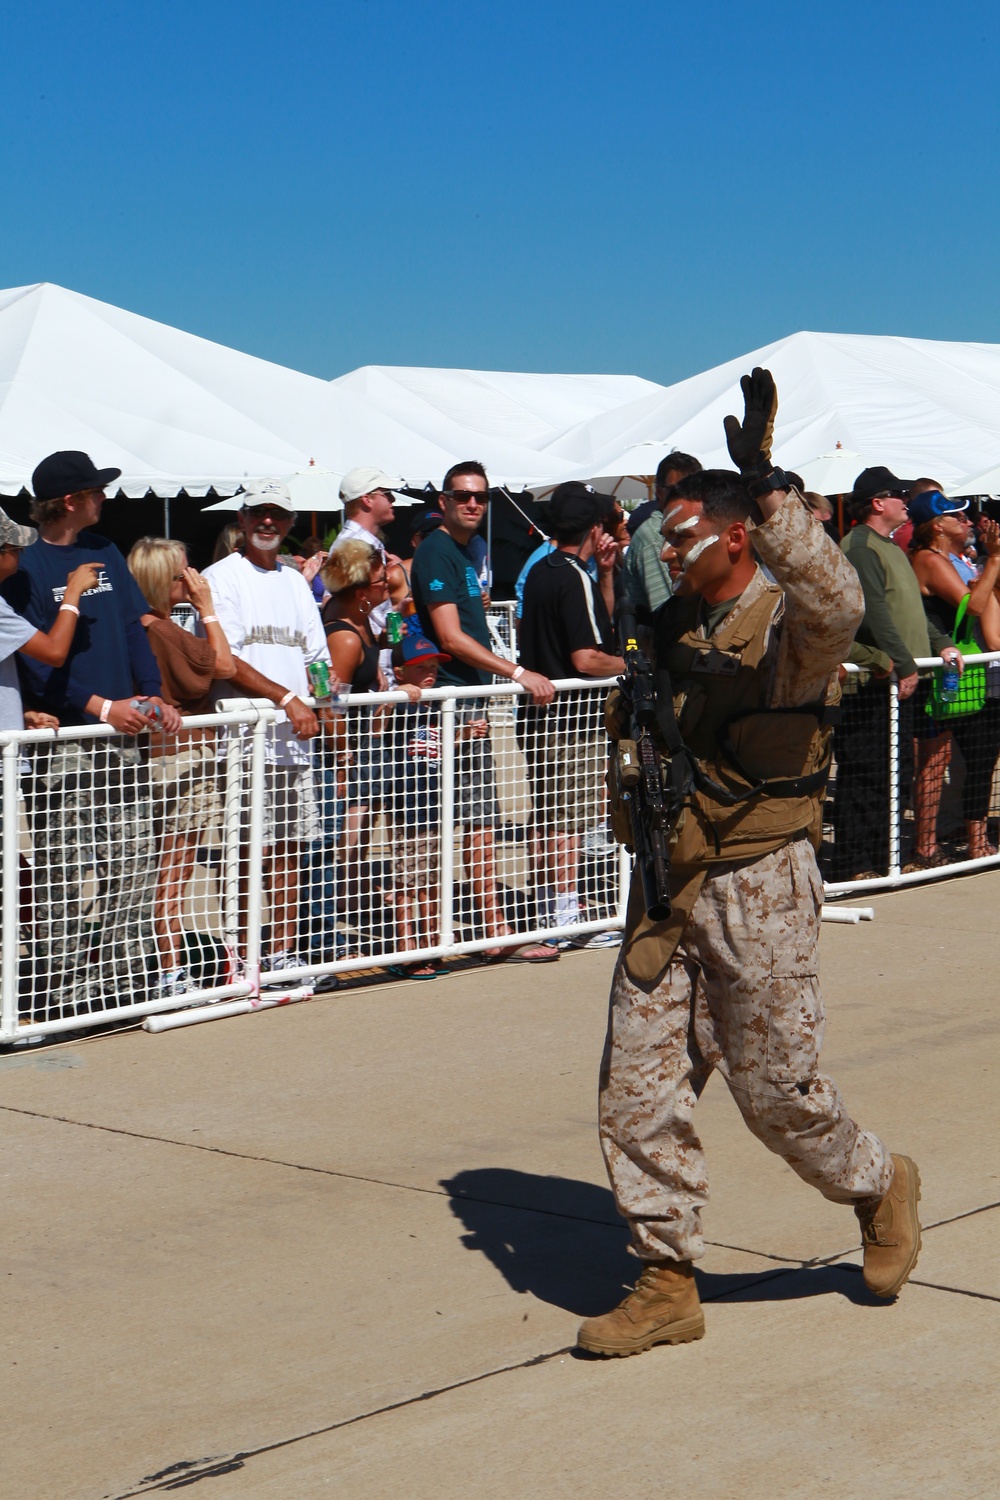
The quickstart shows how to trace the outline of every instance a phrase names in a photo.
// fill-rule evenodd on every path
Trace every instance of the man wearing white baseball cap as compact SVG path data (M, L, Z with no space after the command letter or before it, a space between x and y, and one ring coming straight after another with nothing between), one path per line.
M337 540L356 538L363 540L379 552L386 564L389 588L385 601L373 608L369 617L370 628L377 639L385 630L387 617L402 589L407 588L399 557L387 553L381 530L394 521L393 494L404 484L402 479L389 476L376 467L360 466L348 471L341 480L340 497L344 503L345 521Z

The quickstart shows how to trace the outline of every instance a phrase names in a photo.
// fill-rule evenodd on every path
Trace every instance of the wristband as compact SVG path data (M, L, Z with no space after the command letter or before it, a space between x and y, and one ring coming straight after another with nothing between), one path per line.
M110 713L113 706L113 700L105 699L102 705L99 716L100 722L104 723L108 722Z
M289 691L280 701L278 705L279 708L284 708L298 695L293 691Z
M209 615L201 617L201 623L205 625L212 623L218 623L218 617L214 615Z
M80 616L80 609L74 605L64 603L60 605L59 612L69 612L78 617Z
M514 671L511 680L516 682L523 676L525 669L523 665L518 665Z

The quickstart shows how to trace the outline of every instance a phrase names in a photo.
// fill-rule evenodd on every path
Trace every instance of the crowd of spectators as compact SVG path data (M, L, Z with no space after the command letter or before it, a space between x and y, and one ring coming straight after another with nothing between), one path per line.
M441 868L442 702L424 695L437 684L453 687L455 870L468 892L483 961L554 962L587 916L580 881L583 852L613 853L606 829L603 728L599 694L555 691L556 680L606 680L623 670L612 622L623 597L647 620L672 593L662 537L676 485L702 468L695 456L673 452L659 465L650 500L627 519L619 502L581 483L562 484L549 499L547 536L528 558L517 582L518 653L499 655L488 624L490 577L482 536L491 483L481 463L456 463L411 529L411 557L399 558L384 543L400 482L376 468L358 468L343 477L344 524L331 548L312 538L293 556L284 548L296 516L287 486L273 478L248 485L236 521L220 532L213 562L199 575L180 542L151 536L136 543L127 560L96 528L116 469L98 469L85 453L56 452L33 475L35 531L0 515L0 729L110 724L114 738L71 737L36 744L24 786L30 839L31 971L31 1005L49 1017L120 1004L121 989L140 999L133 972L143 933L153 932L157 964L146 991L160 1000L198 991L189 969L184 898L206 837L223 826L225 759L244 754L251 727L184 724L234 700L267 699L280 715L266 742L262 860L268 911L261 984L280 985L316 960L348 952L352 908L379 902L407 977L436 978ZM841 544L860 577L867 609L840 684L829 877L839 881L886 873L889 859L890 681L897 681L900 802L913 807L908 869L933 869L954 858L938 842L945 787L962 762L965 857L995 855L988 820L1000 735L1000 671L984 670L976 699L957 707L915 663L933 653L961 672L975 651L1000 650L1000 526L984 517L975 538L966 502L948 500L935 480L902 481L883 467L857 476ZM552 939L519 941L498 875L499 810L495 738L486 690L498 679L520 684L513 732L523 763L529 813L524 834L529 928L553 931ZM244 781L239 817L239 944L248 943L249 799ZM800 493L819 525L834 529L834 508L823 496ZM339 697L399 693L365 711L342 712ZM85 911L81 888L85 869L98 870L98 898ZM376 826L389 855L376 874L371 850ZM183 604L193 629L172 618Z

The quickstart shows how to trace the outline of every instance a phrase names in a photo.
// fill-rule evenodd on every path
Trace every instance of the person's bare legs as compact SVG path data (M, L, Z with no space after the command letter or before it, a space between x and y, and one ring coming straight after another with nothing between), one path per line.
M271 859L269 890L271 922L271 953L276 954L295 949L298 937L299 915L299 895L301 850L298 842L275 842Z
M937 826L945 773L951 760L952 736L950 729L931 739L918 739L914 742L916 765L913 789L915 832L914 854L922 858L932 858L938 853Z
M154 928L159 954L161 970L165 972L180 968L182 964L182 934L181 909L184 892L193 871L197 847L197 834L170 834L165 837L157 882L154 909Z

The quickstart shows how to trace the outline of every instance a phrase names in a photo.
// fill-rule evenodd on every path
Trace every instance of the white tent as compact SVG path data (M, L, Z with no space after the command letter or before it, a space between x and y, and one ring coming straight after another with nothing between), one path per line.
M481 457L480 446L500 441L538 450L546 448L567 430L631 402L664 393L665 388L638 376L625 375L544 374L394 366L363 366L331 382L338 390L348 391L387 416L434 438L440 445L467 457Z
M0 291L0 492L10 494L30 485L30 474L41 457L56 449L84 449L101 466L117 465L123 470L120 488L127 496L232 493L249 477L286 476L315 464L337 477L358 464L375 464L417 486L439 479L455 458L469 456L467 435L453 446L440 443L424 428L407 425L352 390L238 352L49 283ZM555 457L541 465L534 450L498 436L479 442L478 453L497 480L520 486L543 475L559 478L571 465Z
M780 397L773 456L787 468L798 469L841 445L905 477L932 476L951 488L968 476L1000 464L1000 345L947 343L905 338L801 332L577 425L547 446L543 456L574 462L577 476L610 486L628 476L653 474L659 459L675 448L694 453L707 466L732 467L724 444L723 416L743 413L738 377L760 364L774 372ZM645 485L632 480L618 488L622 495L645 494Z

